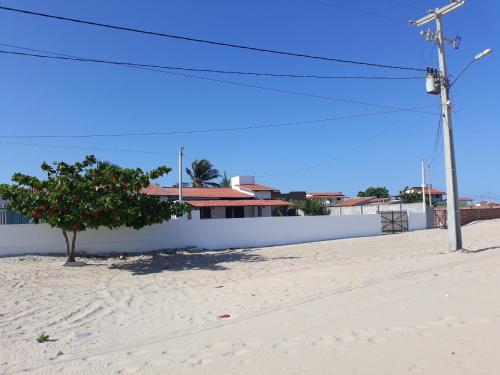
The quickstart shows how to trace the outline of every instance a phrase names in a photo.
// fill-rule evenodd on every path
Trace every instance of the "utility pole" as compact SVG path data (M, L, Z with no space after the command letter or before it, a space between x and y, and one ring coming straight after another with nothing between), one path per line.
M445 53L445 42L451 43L454 48L458 48L460 38L458 37L453 40L443 37L442 17L446 14L465 4L465 0L453 0L451 3L443 7L430 11L428 15L416 21L409 21L416 26L421 26L434 20L436 21L436 31L427 30L420 33L428 40L434 40L438 48L440 77L439 82L441 102L441 114L443 118L443 130L445 162L446 189L447 197L447 217L448 225L449 251L455 251L462 248L462 239L461 230L460 211L458 203L458 192L452 123L451 110L451 101L449 95L450 82L447 73Z
M422 199L422 207L424 214L426 211L426 203L425 196L426 198L425 187L425 165L423 159L421 162L421 175Z
M183 173L183 151L184 147L181 147L179 153L179 158L178 163L179 167L178 176L178 199L181 203L183 200L183 177L182 179Z
M429 164L426 164L426 176L428 192L429 206L430 207L432 207L432 198L431 189L430 178L430 174L429 172L430 168Z

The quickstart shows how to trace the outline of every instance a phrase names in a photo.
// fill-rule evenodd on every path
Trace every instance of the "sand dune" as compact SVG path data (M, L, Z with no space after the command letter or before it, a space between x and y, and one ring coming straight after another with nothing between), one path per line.
M88 259L84 268L61 268L62 258L30 256L0 259L0 373L73 374L416 374L494 374L499 372L500 360L497 355L500 335L500 219L464 226L464 240L469 252L448 254L446 232L439 229L379 237L351 239L265 248L150 255L120 259ZM43 331L53 340L40 345L34 340Z

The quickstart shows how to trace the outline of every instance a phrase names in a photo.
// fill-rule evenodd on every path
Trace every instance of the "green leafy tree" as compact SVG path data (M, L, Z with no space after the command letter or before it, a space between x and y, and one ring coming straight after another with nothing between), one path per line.
M324 215L326 211L326 207L323 200L315 199L305 199L307 200L295 201L293 202L293 206L303 211L306 216L313 216Z
M186 168L186 172L191 179L193 187L219 187L219 184L211 181L217 178L221 177L218 170L214 168L214 167L208 160L204 159L197 160L192 161L191 168L192 169Z
M402 203L413 203L422 202L422 194L417 192L410 192L400 191L400 198Z
M362 191L358 192L357 196L360 197L370 197L385 198L389 198L389 192L387 188L388 187L369 187L364 191Z
M225 170L222 178L219 184L220 187L229 188L231 187L231 183L227 176Z
M113 229L123 226L139 229L145 226L169 220L173 215L179 216L190 210L183 203L160 201L160 197L143 194L141 190L149 185L150 181L168 173L171 169L165 166L161 166L147 173L139 169L128 169L106 162L98 162L93 155L89 155L81 162L70 164L64 162L42 163L41 168L47 176L45 180L19 173L14 174L12 178L13 184L0 184L0 197L7 200L9 207L18 211L37 222L42 221L53 227L61 229L66 243L68 262L75 262L75 246L77 234L88 229L97 229L104 226ZM72 234L71 240L68 234Z

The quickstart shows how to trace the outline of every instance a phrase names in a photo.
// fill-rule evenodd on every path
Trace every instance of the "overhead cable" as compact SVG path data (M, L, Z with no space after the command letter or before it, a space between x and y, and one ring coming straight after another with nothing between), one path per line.
M422 68L419 68L386 64L373 63L365 61L360 61L321 56L298 52L286 51L256 47L246 45L222 42L206 39L197 38L174 34L170 34L129 27L114 25L79 19L38 12L22 9L3 6L0 6L0 10L13 12L69 22L122 31L130 32L178 40L193 42L218 46L233 48L257 52L288 56L327 61L383 68L416 71L426 71Z

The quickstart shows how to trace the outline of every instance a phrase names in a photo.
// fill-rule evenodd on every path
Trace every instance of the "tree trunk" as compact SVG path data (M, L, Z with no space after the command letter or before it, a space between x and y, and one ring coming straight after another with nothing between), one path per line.
M63 235L65 239L67 250L67 261L74 261L74 257L73 256L73 260L71 260L71 251L69 241L67 234L65 230L63 230Z
M70 253L68 259L69 262L75 262L75 247L77 232L76 230L73 230L73 236L72 240Z

